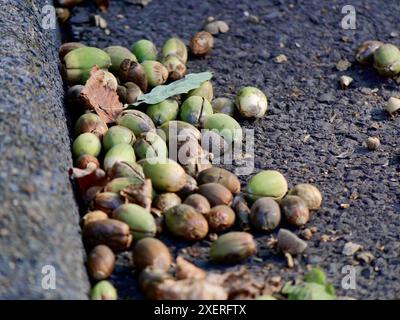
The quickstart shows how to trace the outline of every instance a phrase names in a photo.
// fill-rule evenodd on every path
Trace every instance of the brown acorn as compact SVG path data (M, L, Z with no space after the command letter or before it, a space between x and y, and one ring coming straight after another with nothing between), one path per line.
M167 210L172 207L177 206L175 205L181 204L181 199L174 193L163 193L159 195L158 195L154 201L153 206L163 212Z
M206 214L206 218L208 222L210 231L217 232L221 232L231 228L235 221L235 213L229 206L223 205L219 205L214 207Z
M100 220L94 221L84 226L82 232L84 243L89 247L93 247L98 245L103 244L107 246L114 251L123 251L127 250L130 246L132 242L132 237L129 226L124 222L112 219L108 219L104 220Z
M204 31L200 31L194 35L190 41L189 47L194 56L203 56L210 52L213 47L214 43L214 39L212 35L208 32Z
M191 206L198 212L205 215L206 214L210 211L211 207L207 199L203 196L199 194L193 194L189 196L188 196L183 203Z
M112 192L103 192L96 194L92 205L94 209L103 211L104 212L108 214L109 214L121 205L125 203L124 202L122 198L119 194Z
M93 156L88 154L84 154L77 158L76 162L75 160L76 167L80 168L81 169L86 169L88 164L90 163L94 163L96 165L96 169L100 167L100 164L97 158Z
M308 207L306 202L299 196L287 195L280 203L282 211L286 218L289 224L299 227L304 226L309 220L310 216Z
M202 214L198 212L192 207L186 204L182 204L171 208L165 212L165 222L168 230L175 236L190 241L203 239L207 235L208 231L208 225L207 221Z
M197 185L197 181L191 176L187 174L186 175L186 182L182 188L177 192L177 194L181 199L185 199L196 191L198 187Z
M145 72L141 64L132 60L128 59L124 59L120 65L119 78L122 83L131 82L132 82L138 85L142 92L146 92L148 87L148 80Z
M149 266L152 266L158 269L167 271L170 267L172 262L172 258L170 253L168 249L163 242L155 238L148 237L140 240L135 246L133 252L133 259L135 266L136 270L140 271L144 269Z
M251 211L246 201L243 196L239 194L234 199L232 204L232 208L234 209L238 223L239 226L242 230L247 231L250 229L250 213Z
M88 271L89 275L95 280L103 280L109 277L114 269L115 261L115 256L111 249L104 245L98 245L92 249L88 256L88 263L87 261Z
M220 184L216 183L208 183L201 185L198 189L198 193L202 195L207 198L211 206L224 205L230 205L232 202L232 198L233 198L232 194L227 188Z
M94 210L96 211L91 211L86 214L82 217L82 221L83 225L84 226L92 222L99 220L103 220L108 219L108 215L104 212L99 210Z
M271 231L276 228L279 224L281 219L281 213L280 208L277 202L272 198L266 197L262 197L257 200L251 207L250 220L253 227L258 230L263 231Z
M209 183L218 183L224 186L228 189L234 194L240 192L241 185L239 179L232 173L222 168L215 167L211 167L200 172L197 178L198 185Z

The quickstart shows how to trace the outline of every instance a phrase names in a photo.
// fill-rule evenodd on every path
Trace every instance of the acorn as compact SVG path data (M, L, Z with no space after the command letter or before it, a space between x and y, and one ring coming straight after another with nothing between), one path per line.
M211 105L207 99L203 97L197 96L190 96L185 100L181 106L180 111L180 119L186 122L196 126L201 126L209 116L213 114L213 110Z
M204 196L209 202L212 207L219 205L230 205L232 202L233 197L232 194L227 188L220 184L216 183L207 183L207 184L200 185L198 189L198 193Z
M360 45L357 49L356 54L356 59L359 63L366 64L372 64L373 62L374 57L374 53L383 43L379 41L371 40L367 41L366 41Z
M103 166L106 171L110 170L116 162L127 161L135 162L136 158L135 153L133 148L130 144L124 143L118 143L120 144L116 144L109 149L104 157ZM130 137L133 138L133 136Z
M108 281L107 280L103 280L95 284L91 291L90 298L91 296L91 300L117 300L117 291L113 285Z
M171 208L165 212L165 221L167 228L174 236L187 240L192 241L204 239L208 232L208 225L207 221L202 214L198 212L192 207L186 204L182 204Z
M155 126L151 118L146 114L138 110L128 109L130 110L124 110L118 117L116 121L117 124L128 128L133 132L136 137L137 137L142 133L155 130Z
M183 121L176 120L172 120L164 123L160 126L160 128L164 134L159 133L161 137L165 137L166 142L170 142L170 139L176 143L179 141L188 141L189 139L200 140L201 138L201 132L197 128L190 124Z
M223 205L217 205L219 206L212 207L209 211L205 216L208 222L210 231L219 233L228 229L234 225L235 219L235 213L229 206Z
M162 212L164 212L173 207L177 205L181 204L181 200L177 194L173 193L163 193L158 195L155 199L153 203L153 206L158 209Z
M143 62L142 61L142 66L147 77L149 87L155 87L163 84L167 81L169 73L165 66L160 63L161 62L155 61L147 60Z
M191 206L198 212L204 215L205 215L210 211L211 207L207 199L203 196L199 194L192 194L187 197L183 203Z
M308 222L310 218L309 209L306 202L300 196L289 195L282 199L280 203L282 211L286 218L289 224L298 227L304 226Z
M75 163L76 167L80 168L81 169L86 169L89 163L94 163L98 169L100 166L100 164L97 158L91 155L85 154L84 154L82 155L76 159Z
M284 197L288 190L287 182L284 176L280 172L273 170L266 170L258 173L250 179L246 187L245 192L246 196L250 201L254 201L261 197L271 197L275 199L275 200L279 200Z
M141 64L133 60L127 59L124 59L120 65L119 70L119 78L123 84L128 82L135 83L140 88L142 92L146 92L148 87L148 79L145 70Z
M132 104L136 102L139 96L143 94L143 92L139 86L135 83L131 82L127 82L123 85L126 87L125 100L124 102L128 104Z
M305 201L307 205L309 210L316 210L320 208L322 201L322 196L318 188L313 185L309 184L299 184L294 187L294 188L290 190L288 194L291 195L299 196L301 198Z
M256 244L254 240L252 235L246 232L230 232L221 236L215 241L212 244L210 248L210 255L211 259L218 262L227 263L238 263L248 258L256 253L257 249Z
M177 192L178 196L182 199L185 199L196 191L198 187L197 184L196 180L191 176L187 174L186 175L186 181L182 188Z
M168 77L170 80L175 81L180 79L183 78L186 72L186 66L177 56L173 55L167 55L162 61L162 63L168 71L169 76Z
M248 86L241 89L236 97L235 103L238 110L243 117L250 118L252 117L256 118L260 118L264 116L267 110L267 98L263 92L257 88Z
M172 262L172 258L170 253L168 249L163 242L155 238L144 238L139 241L135 246L132 254L135 267L136 271L141 271L147 267L151 266L158 269L166 271L170 268Z
M164 44L162 50L163 57L174 56L178 57L180 61L184 64L187 62L188 55L186 46L182 40L178 38L169 38Z
M96 194L92 205L94 209L103 211L104 212L108 214L109 214L114 210L124 203L123 199L122 198L119 194L112 192L103 192Z
M186 176L185 172L181 166L177 163L170 159L160 158L147 158L142 160L143 162L143 169L146 177L151 179L153 185L155 189L164 192L177 192L185 185L186 181Z
M133 177L123 177L115 178L110 181L106 184L104 188L104 192L110 192L115 193L119 195L122 190L131 185L140 185L145 181L140 178L142 177L131 176Z
M138 163L130 161L122 161L120 162L116 162L113 166L108 172L108 174L109 178L113 179L121 177L133 177L144 182L145 177L143 171L143 169Z
M115 256L111 249L104 245L98 245L92 249L88 256L88 260L87 264L88 268L88 272L92 279L97 280L103 280L109 277L114 269L115 261Z
M162 158L168 158L168 148L164 140L158 135L154 132L149 132L140 134L134 145L135 153L138 159L153 158L153 157Z
M82 230L82 234L85 244L89 247L93 247L100 244L104 244L114 251L118 252L127 250L130 246L132 241L132 236L129 229L129 226L124 222L112 219L106 219L104 220L100 220L94 221L85 225Z
M72 152L74 157L77 158L85 154L88 155L92 155L90 156L96 157L100 154L101 148L101 143L99 137L94 134L89 132L87 132L80 134L74 141L72 147Z
M125 60L127 59L133 61L137 61L137 60L134 54L128 49L124 47L120 46L110 46L104 49L104 51L110 56L111 60L111 65L109 68L110 72L111 72L117 76L119 72L121 63Z
M235 197L233 201L232 206L236 214L236 218L238 222L239 227L244 231L248 231L250 228L250 215L251 211L246 201L243 196L240 194L236 196Z
M299 238L295 234L288 230L281 228L278 233L277 240L277 246L278 250L282 251L283 253L298 254L302 253L307 247L307 243Z
M158 52L156 46L150 41L146 39L142 39L137 41L132 45L131 50L136 57L140 63L146 60L156 60L157 58L157 54Z
M94 210L96 211L91 211L87 213L82 217L82 221L83 225L84 226L92 222L99 220L104 220L108 219L108 214L100 210Z
M191 38L189 46L191 51L193 55L201 57L202 56L204 56L209 53L212 49L214 45L214 39L212 35L209 32L205 31L201 31L197 33Z
M251 208L250 219L252 225L256 230L263 231L271 231L275 229L279 225L281 218L281 213L280 208L278 204L273 198L263 197L254 202Z
M104 149L106 151L110 150L110 149L118 144L123 143L131 145L135 142L136 138L132 131L131 130L127 128L122 126L117 125L109 128L109 129L104 136L102 140Z
M228 115L232 117L235 113L235 103L231 99L223 97L219 98L217 98L212 101L212 106L214 113L223 113Z
M74 50L80 48L85 47L85 45L81 43L77 42L69 42L62 44L59 49L59 57L61 61L62 61L65 56L65 55Z
M176 100L171 98L163 101L159 103L147 106L146 110L146 114L152 119L156 126L160 126L165 123L172 120L176 120L179 110L179 106Z
M207 80L208 81L205 81L197 88L191 90L187 93L186 98L186 99L192 96L199 96L204 98L208 100L207 101L211 102L213 99L213 87L211 81Z
M380 74L384 76L391 77L399 73L400 71L400 51L395 45L389 44L382 44L374 53L374 66Z
M91 69L96 66L100 69L107 70L110 65L111 67L111 60L108 54L102 50L94 47L89 47L85 46L73 50L69 52L64 56L63 61L63 73L67 83L70 85L77 84L85 84L90 76Z
M211 167L200 172L197 178L198 184L200 185L208 183L218 183L224 186L234 194L236 194L240 192L241 187L239 179L232 173L225 169L216 167Z
M142 207L138 205L129 203L130 204L124 204L120 206L112 212L112 217L117 220L125 222L129 226L132 236L133 240L137 241L143 238L150 237L154 237L156 233L156 226L155 221L152 215Z

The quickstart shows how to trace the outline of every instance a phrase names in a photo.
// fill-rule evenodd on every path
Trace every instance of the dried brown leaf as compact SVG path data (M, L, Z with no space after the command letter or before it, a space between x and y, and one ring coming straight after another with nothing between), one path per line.
M245 299L253 298L261 294L264 289L265 283L264 281L258 281L245 269L243 268L237 271L227 272L222 274L210 273L207 276L206 280L211 283L217 284L221 286L225 289L228 294L229 299Z
M86 169L72 168L69 171L70 177L77 182L79 189L83 195L90 187L97 185L101 185L106 176L104 170L97 168L96 164L91 162L87 165Z
M81 97L85 104L88 108L95 111L105 123L110 123L114 122L120 113L124 110L122 104L119 100L118 94L111 88L105 84L108 82L104 79L105 77L105 72L96 66L94 66L91 71L91 74L84 87L81 92Z
M157 286L157 290L158 294L157 299L166 300L226 300L228 296L225 290L220 286L216 284L210 283L204 280L184 279L186 280L170 281L166 281L161 283Z
M196 280L205 279L207 275L205 271L184 259L183 257L179 256L178 256L176 260L176 278L180 280L183 279L198 279Z

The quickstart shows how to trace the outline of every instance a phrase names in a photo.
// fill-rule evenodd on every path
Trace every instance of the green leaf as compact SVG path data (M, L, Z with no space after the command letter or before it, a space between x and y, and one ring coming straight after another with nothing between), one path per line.
M332 294L326 290L326 286L313 282L306 282L296 285L291 285L290 283L286 283L282 290L283 294L287 295L289 300L333 300L337 297L333 294Z
M307 282L312 282L317 283L322 285L326 285L326 277L324 272L319 268L314 268L304 276L304 281Z
M190 90L198 88L204 82L212 78L212 72L201 72L203 73L190 74L186 75L183 79L178 80L167 85L162 85L156 86L151 92L139 96L137 101L133 104L129 105L129 107L134 107L139 105L143 103L150 104L155 104L161 102L170 97L181 94L189 92Z

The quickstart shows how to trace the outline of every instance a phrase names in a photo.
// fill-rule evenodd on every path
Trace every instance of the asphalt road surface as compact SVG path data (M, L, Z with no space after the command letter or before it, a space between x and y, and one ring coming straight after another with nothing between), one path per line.
M153 1L143 8L126 1L111 1L109 11L100 14L108 23L109 34L92 23L91 15L98 12L95 7L74 8L66 39L79 41L95 46L123 45L128 47L139 38L149 38L160 47L167 38L177 35L187 42L193 34L201 29L209 16L224 20L230 25L230 32L216 36L214 51L204 59L189 59L188 72L212 71L216 97L233 97L240 88L247 85L257 86L267 94L269 100L268 115L258 121L240 120L243 127L255 130L254 172L266 169L279 170L286 176L290 186L304 182L316 184L323 192L324 200L322 208L315 214L308 226L315 226L318 231L308 243L309 247L303 256L295 259L295 268L288 269L284 258L273 254L266 248L267 235L257 234L257 240L261 249L257 258L242 265L257 277L280 275L285 280L295 279L305 273L309 265L322 267L341 295L365 299L387 299L400 298L400 204L399 169L400 163L399 138L400 118L391 118L382 110L388 98L399 94L397 81L378 76L372 68L355 63L354 52L358 45L365 40L376 39L400 45L398 17L399 1L230 1L226 0L194 1ZM129 264L131 258L127 254L119 256L117 269L111 279L118 289L122 298L141 298ZM225 270L225 267L207 263L207 241L190 245L167 239L175 255L180 254L208 270ZM347 241L359 244L375 257L371 263L341 253ZM342 29L341 21L346 16L342 12L343 5L353 5L356 11L356 30ZM356 288L351 290L342 289L343 269L348 264L356 269ZM382 146L377 151L368 151L364 143L368 136L379 136ZM349 90L341 90L338 81L341 74L353 77L354 81ZM352 63L346 71L340 71L335 67L340 59L346 59ZM275 57L283 53L288 60L277 64ZM251 175L241 177L244 186ZM231 271L240 266L227 268Z

